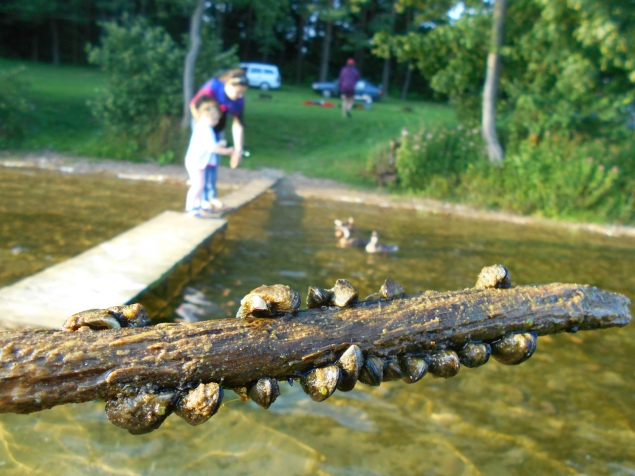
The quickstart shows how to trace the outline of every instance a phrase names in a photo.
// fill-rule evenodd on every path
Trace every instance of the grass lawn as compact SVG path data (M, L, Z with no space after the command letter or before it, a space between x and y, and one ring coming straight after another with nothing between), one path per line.
M427 125L450 125L456 123L455 113L451 107L441 104L385 99L374 104L370 110L354 110L352 119L342 119L338 99L331 100L336 106L332 108L301 105L306 100L320 100L319 96L306 87L284 86L279 90L269 92L272 99L261 99L259 90L248 90L246 97L246 146L253 154L242 162L247 168L274 167L290 172L299 171L308 176L330 178L354 185L373 185L373 180L365 174L368 158L380 147L386 147L390 139L397 137L404 126L413 129ZM21 146L22 150L40 150L45 149L85 156L103 156L108 149L112 158L117 158L117 143L104 145L101 126L91 113L88 101L97 96L105 81L100 71L91 68L63 66L57 68L46 64L0 60L0 70L24 65L26 69L24 76L29 83L28 98L34 106L30 119L28 136Z

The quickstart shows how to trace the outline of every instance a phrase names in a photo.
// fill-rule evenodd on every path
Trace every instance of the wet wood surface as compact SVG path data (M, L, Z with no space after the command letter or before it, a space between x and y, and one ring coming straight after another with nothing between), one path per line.
M565 284L549 284L537 286L521 286L509 289L469 289L453 292L431 292L390 300L363 301L345 308L326 307L302 311L276 318L223 319L190 324L161 324L151 327L75 332L40 329L0 332L0 412L28 413L67 403L77 403L99 399L108 400L136 388L179 389L195 386L200 382L216 382L227 388L246 386L265 376L282 380L299 377L310 370L332 363L352 344L357 344L365 355L394 356L406 353L432 353L447 348L458 348L468 342L492 342L511 332L534 331L541 335L567 331L590 330L624 326L631 321L629 298L588 286Z

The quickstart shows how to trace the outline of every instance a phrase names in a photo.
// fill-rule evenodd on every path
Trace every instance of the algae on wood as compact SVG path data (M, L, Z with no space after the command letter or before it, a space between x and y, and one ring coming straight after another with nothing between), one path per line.
M426 292L416 296L360 302L344 308L327 307L301 311L274 319L266 318L227 319L188 324L165 324L149 327L77 332L32 329L0 333L0 412L28 413L67 403L77 403L98 399L109 401L143 391L155 395L195 388L201 383L215 382L226 388L248 387L265 376L281 380L301 377L313 369L333 364L350 345L356 344L364 354L385 357L436 352L445 349L457 349L469 342L491 342L509 333L532 331L542 335L565 331L588 330L622 326L630 323L629 300L624 296L588 286L565 284L549 284L538 286L522 286L510 289L470 289L454 292Z

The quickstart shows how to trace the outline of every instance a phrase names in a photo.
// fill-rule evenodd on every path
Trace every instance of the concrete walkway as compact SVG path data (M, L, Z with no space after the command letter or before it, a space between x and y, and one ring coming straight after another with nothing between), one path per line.
M67 317L84 310L109 307L133 302L150 289L158 287L167 287L170 276L178 268L188 268L187 276L179 281L178 289L171 289L170 293L178 292L185 283L204 263L193 266L194 256L220 232L224 231L227 221L221 218L197 219L180 212L166 211L157 216L75 257L46 269L9 286L0 289L0 321L10 326L27 326L60 328ZM259 196L276 183L277 178L254 180L236 191L222 198L227 208L223 214L236 210Z

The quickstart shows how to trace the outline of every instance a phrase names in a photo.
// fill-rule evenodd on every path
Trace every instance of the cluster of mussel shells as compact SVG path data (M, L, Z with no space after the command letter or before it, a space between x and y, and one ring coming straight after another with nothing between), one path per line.
M358 381L370 386L378 386L383 382L402 380L407 383L415 383L429 373L437 377L449 378L458 374L461 365L472 368L486 364L491 356L503 364L512 365L520 364L532 356L536 348L537 335L534 331L510 334L491 342L470 342L456 348L447 348L425 353L406 353L395 356L381 356L363 352L359 346L351 345L334 364L311 370L299 378L303 390L315 401L324 401L337 390L346 392L352 390ZM260 286L243 299L236 317L274 317L299 310L300 295L286 285ZM331 290L313 286L309 287L306 304L308 309L326 306L345 307L357 301L358 293L348 280L339 279ZM278 383L275 378L265 377L249 387L236 391L245 398L250 398L264 408L268 408L279 395ZM500 264L482 269L475 287L479 289L498 288L502 289L511 287L511 277L508 269ZM404 287L387 278L378 293L370 295L366 299L394 299L405 295Z
M236 316L237 318L254 317L279 317L286 314L293 313L299 310L301 298L298 292L285 285L278 284L274 285L263 285L253 290L243 298ZM327 289L314 286L309 286L305 305L310 309L327 306L346 307L358 301L359 295L354 286L346 279L338 279L332 289ZM367 298L376 298L391 299L405 295L404 287L387 278L379 292L372 295Z
M410 384L420 381L428 372L437 377L448 378L457 375L461 366L473 368L486 364L491 356L503 364L512 365L520 364L532 356L536 348L537 334L533 332L510 333L492 342L470 342L461 346L449 347L423 353L404 353L397 355L377 355L364 351L357 345L350 345L333 364L313 369L298 378L303 390L313 400L319 402L326 400L337 390L344 392L352 391L358 381L370 386L378 386L383 382L401 380ZM204 423L218 411L223 399L223 388L217 382L199 383L195 388L163 390L156 388L131 388L129 394L120 395L106 402L106 413L111 422L133 434L143 434L157 429L172 412L193 426ZM296 312L300 305L300 294L284 284L255 288L242 301L236 317L276 317ZM140 305L132 305L100 311L87 311L71 317L64 326L66 330L75 331L87 326L93 329L128 326L132 327L146 325L150 321ZM358 293L348 280L339 279L331 289L309 287L306 304L308 308L327 306L344 307L358 301ZM263 377L247 386L233 390L244 399L250 399L265 409L269 408L280 394L278 380L272 377ZM482 269L476 285L479 289L511 287L511 278L508 270L501 264ZM368 297L387 300L405 296L404 287L387 278L379 292Z

